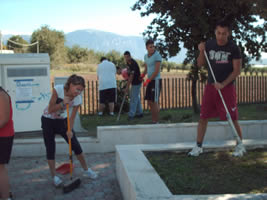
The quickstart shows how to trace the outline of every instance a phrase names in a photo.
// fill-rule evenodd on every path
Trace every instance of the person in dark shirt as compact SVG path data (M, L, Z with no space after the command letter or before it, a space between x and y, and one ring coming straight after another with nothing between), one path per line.
M224 106L217 90L220 90L224 99L229 112L234 124L236 130L240 138L242 139L242 131L240 126L238 122L238 114L236 98L236 92L234 83L235 79L239 76L241 69L241 55L240 51L238 47L233 41L229 39L231 32L230 24L226 21L221 21L217 23L215 30L215 34L216 38L208 41L206 43L202 42L198 45L199 51L199 55L197 59L198 66L200 67L206 64L205 56L204 51L206 51L210 64L215 76L217 82L215 83L210 70L208 67L208 83L205 87L203 99L201 107L200 119L198 124L197 139L197 143L195 147L189 153L190 156L197 156L203 152L202 145L206 131L208 123L208 118L220 117L221 120L227 120L226 113ZM236 147L233 156L240 156L239 148Z
M124 57L127 64L129 76L126 87L125 92L128 93L129 91L130 86L131 86L130 97L130 107L128 115L128 119L131 120L135 117L139 117L137 118L143 117L143 111L141 103L140 92L142 80L140 80L140 69L137 63L134 59L133 60L129 51L125 51L124 53Z

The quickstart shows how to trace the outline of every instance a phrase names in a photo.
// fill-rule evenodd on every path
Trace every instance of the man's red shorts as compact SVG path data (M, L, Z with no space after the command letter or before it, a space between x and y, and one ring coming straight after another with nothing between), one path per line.
M227 120L226 113L225 109L219 94L215 87L211 84L207 84L205 87L201 109L200 118L206 119L209 118L214 118L218 117L222 120ZM221 91L223 97L226 105L233 121L238 119L238 114L236 98L236 92L234 84L230 84L223 88Z

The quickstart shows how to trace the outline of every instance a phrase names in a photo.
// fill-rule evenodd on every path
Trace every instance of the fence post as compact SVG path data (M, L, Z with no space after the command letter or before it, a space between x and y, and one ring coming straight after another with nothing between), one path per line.
M95 81L96 87L96 97L95 95L96 99L96 106L97 108L96 109L98 114L99 102L99 98L98 85L98 81Z
M166 88L166 78L164 78L164 103L165 105L164 109L168 108L167 107L166 94L167 93Z
M168 92L167 96L168 100L168 109L170 109L170 80L168 77L167 82L167 84L168 88L167 86Z
M182 108L186 107L183 105L185 105L184 102L184 79L182 79Z
M87 90L88 98L87 96L88 102L88 116L90 113L90 95L91 97L90 92L90 83L91 82L87 81L88 89L87 87L88 92Z
M177 108L177 104L178 94L177 90L178 92L177 82L177 78L175 78L175 100L176 104L175 102L175 108Z
M179 96L179 109L181 106L180 107L181 103L181 96L180 98L181 94L181 78L179 78L179 88L178 86L179 90L179 94L178 92Z
M95 113L95 109L94 104L95 106L94 102L95 104L94 91L94 83L92 80L92 110L93 108L92 113L94 114Z
M174 108L174 97L175 93L174 88L174 78L171 78L172 82L171 86L172 84L172 108Z
M247 76L244 76L242 80L242 84L243 94L244 95L243 98L243 102L246 103L247 101L247 94L246 89L245 91L246 85L245 86L246 82L245 82L247 78Z

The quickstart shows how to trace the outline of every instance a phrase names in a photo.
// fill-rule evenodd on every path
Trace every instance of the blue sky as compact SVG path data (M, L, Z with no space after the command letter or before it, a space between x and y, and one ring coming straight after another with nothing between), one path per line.
M26 34L31 35L33 31L38 29L44 25L49 25L50 28L66 33L77 30L86 29L93 29L111 32L127 36L142 36L142 34L153 19L153 16L147 17L141 17L139 11L132 11L131 8L138 0L0 0L0 31L4 34ZM262 58L267 58L267 53L262 53Z
M94 29L117 33L123 35L130 35L141 36L141 34L151 22L152 17L146 17L140 18L140 11L132 11L131 8L137 0L1 0L0 5L1 10L0 25L0 29L3 34L11 33L16 34L29 34L38 29L43 25L48 25L52 28L60 31L64 31L65 33L81 29Z

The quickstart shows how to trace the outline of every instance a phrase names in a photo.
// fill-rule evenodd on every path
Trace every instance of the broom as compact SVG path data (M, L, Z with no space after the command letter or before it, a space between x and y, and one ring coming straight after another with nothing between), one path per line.
M73 168L72 151L71 140L72 139L68 138L69 148L69 157L70 165L69 163L70 169L70 180L63 185L63 193L67 193L70 192L75 189L80 186L81 180L78 178L73 178L72 176ZM67 124L68 132L72 131L70 129L69 110L69 104L67 104Z
M127 94L125 91L123 98L120 108L119 113L117 119L117 123L120 119L121 112L125 101L125 99Z

